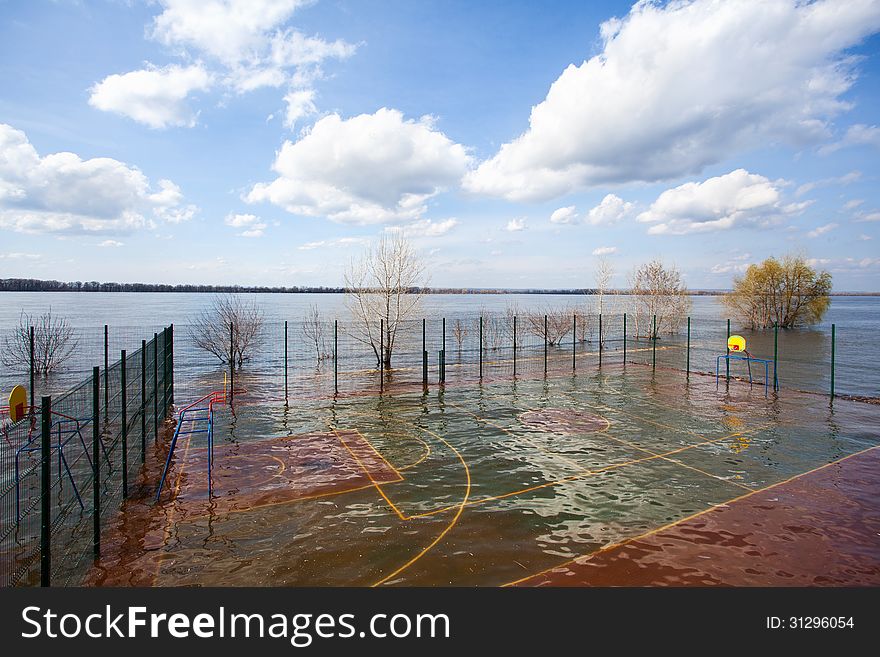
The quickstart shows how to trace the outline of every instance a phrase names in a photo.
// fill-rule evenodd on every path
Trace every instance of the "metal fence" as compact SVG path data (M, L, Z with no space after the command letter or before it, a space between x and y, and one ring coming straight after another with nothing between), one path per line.
M111 358L109 344L105 337L105 350L92 369L91 374L61 396L42 396L40 405L30 407L23 420L3 423L0 456L2 479L0 486L0 548L0 581L4 586L27 585L78 585L100 552L101 537L133 487L145 485L141 480L148 447L158 440L162 424L173 403L173 327L168 327L148 340L134 341Z

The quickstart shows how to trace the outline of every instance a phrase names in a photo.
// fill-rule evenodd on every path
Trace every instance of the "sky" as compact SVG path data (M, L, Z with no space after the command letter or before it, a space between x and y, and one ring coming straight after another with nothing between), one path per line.
M582 2L310 0L0 1L0 277L137 282L263 285L342 285L344 269L382 235L404 234L425 257L431 285L440 287L591 288L601 258L613 267L612 285L623 287L635 266L656 258L679 269L691 289L726 289L746 267L767 257L798 253L832 274L837 291L880 291L880 0L704 0L660 2Z

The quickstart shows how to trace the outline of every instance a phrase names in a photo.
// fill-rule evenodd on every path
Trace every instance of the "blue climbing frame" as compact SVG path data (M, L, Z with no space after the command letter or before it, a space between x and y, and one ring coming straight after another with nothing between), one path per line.
M766 359L756 358L746 354L745 356L733 354L721 354L716 359L716 386L718 385L720 376L720 360L725 359L728 363L732 360L739 360L746 361L748 365L749 379L750 386L753 382L752 378L751 365L752 362L763 363L765 370L764 382L765 392L765 396L768 396L769 384L769 365L774 361Z

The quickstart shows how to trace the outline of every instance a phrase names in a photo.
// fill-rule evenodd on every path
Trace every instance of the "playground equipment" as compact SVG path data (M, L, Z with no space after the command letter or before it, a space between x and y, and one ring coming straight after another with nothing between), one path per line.
M748 367L749 381L751 386L753 382L751 362L763 363L765 371L764 379L765 395L768 396L769 384L769 366L774 361L767 359L757 358L753 356L747 351L745 338L739 335L731 335L728 339L727 345L728 353L720 355L716 358L716 387L720 378L720 360L725 359L728 363L732 360L737 360L746 361Z
M174 434L171 441L155 499L158 503L168 473L178 440L181 435L207 434L208 482L209 497L212 493L213 439L214 417L214 405L226 403L226 377L224 374L224 391L214 391L180 409Z

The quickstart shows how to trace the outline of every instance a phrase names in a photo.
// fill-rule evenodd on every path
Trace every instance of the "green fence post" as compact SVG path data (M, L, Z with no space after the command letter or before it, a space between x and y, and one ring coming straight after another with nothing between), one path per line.
M426 320L427 319L423 318L423 331L422 329L423 347L422 351L423 353L422 363L423 373L423 385L426 389L428 385L428 354L426 346Z
M830 390L830 400L832 403L835 395L835 361L836 339L836 325L832 323L831 342L831 367Z
M284 393L285 405L288 405L288 321L285 319L284 326Z
M122 453L121 457L122 465L122 495L123 499L127 498L128 488L128 442L127 437L128 433L127 410L126 352L126 350L121 350L120 364L121 366L120 375L121 393L121 443Z
M483 318L484 317L480 316L479 321L479 377L482 381L483 373Z
M153 344L153 389L152 393L153 399L153 424L154 442L158 441L158 354L158 333L154 333Z
M41 402L41 505L40 563L41 581L41 587L49 587L51 582L51 504L50 485L51 473L50 469L51 449L51 396L43 396Z
M163 348L162 371L162 387L163 397L162 416L163 420L167 417L169 405L168 390L168 332L167 327L163 329L162 338Z
M623 313L623 362L625 366L626 361L627 339L627 313Z
M101 456L100 441L100 368L96 366L93 370L93 432L92 450L93 488L93 556L96 561L100 556L100 460Z
M544 373L547 374L547 360L548 338L548 319L546 313L544 316Z
M384 340L384 318L380 318L380 336L379 359L380 387L380 392L384 391L384 347L385 349Z
M652 370L656 370L656 348L657 336L656 317L656 313L653 317L652 342Z
M104 420L107 424L109 409L109 328L106 323L104 326Z
M577 329L576 318L577 316L575 312L573 315L573 326L572 333L573 337L572 358L572 368L574 372L576 369L576 344L577 340L576 333Z
M168 355L169 369L168 367L169 387L169 401L172 407L174 403L174 325L173 323L169 325Z
M777 361L778 363L778 322L774 322L774 346L773 367L774 387L774 391L778 391Z
M234 374L235 370L234 335L234 322L230 321L230 331L229 354L230 376L229 401L232 405L234 394Z
M690 361L690 356L691 334L691 318L692 317L688 316L687 321L687 344L686 367L686 375L689 379Z
M445 356L446 346L446 320L445 316L442 320L442 349Z
M516 372L517 340L517 318L515 315L513 318L513 376L516 377Z
M603 326L602 313L599 313L598 317L599 329L599 351L598 360L599 366L600 368L602 363L603 341L603 332L602 330Z
M334 392L338 394L338 364L339 360L338 355L338 320L334 320Z
M30 384L29 404L32 408L36 406L35 393L35 330L33 326L29 326L29 386ZM28 409L29 413L32 409Z
M141 353L141 378L140 401L141 429L141 462L145 463L146 441L146 340L142 340Z
M726 361L726 379L729 380L730 376L729 372L730 368L730 363L729 358ZM727 335L728 341L731 335L730 330L730 325L731 321L728 317L727 322ZM730 353L729 347L726 350L728 357Z

